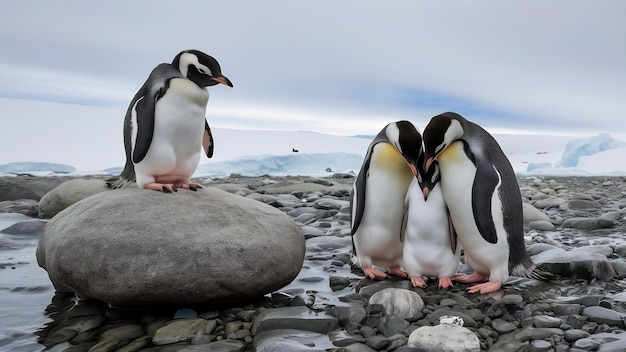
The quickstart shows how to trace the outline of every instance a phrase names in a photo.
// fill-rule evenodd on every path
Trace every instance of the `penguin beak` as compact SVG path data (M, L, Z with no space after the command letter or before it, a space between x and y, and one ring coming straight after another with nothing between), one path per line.
M221 77L214 77L210 78L217 82L228 86L233 87L233 85L231 82L228 78L224 76L219 76Z
M417 178L417 169L416 165L412 164L414 163L409 163L409 166L414 176Z
M434 159L434 157L428 157L430 158L426 159L425 168L425 170L429 170L432 163Z
M428 187L424 187L423 192L424 200L427 200L429 193L429 189Z

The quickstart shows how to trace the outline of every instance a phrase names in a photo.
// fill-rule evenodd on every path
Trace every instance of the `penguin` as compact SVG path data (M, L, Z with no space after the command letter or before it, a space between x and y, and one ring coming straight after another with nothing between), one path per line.
M460 260L460 248L454 228L452 224L439 182L440 177L438 164L435 160L426 172L420 165L423 161L418 160L418 176L412 180L406 195L405 202L406 212L404 228L404 245L402 266L408 274L413 286L422 288L426 286L423 276L438 278L438 288L444 288L452 287L452 277L457 273Z
M509 161L494 138L480 126L467 120L460 115L452 112L448 112L432 118L425 128L423 135L425 169L437 161L440 169L440 183L444 199L449 209L452 222L468 263L476 271L470 275L458 275L454 277L455 281L466 283L486 282L469 286L468 292L488 293L498 291L509 275L542 278L540 273L526 251L523 235L522 199L515 174Z
M129 104L125 117L123 130L126 159L125 167L119 177L110 179L107 183L110 188L119 188L136 180L138 187L170 193L180 188L195 190L202 187L200 184L189 182L198 165L202 148L208 159L212 157L214 149L213 137L205 115L206 108L209 97L207 87L222 84L233 87L231 81L221 73L221 68L216 59L200 51L191 49L180 52L174 58L171 64L165 63L156 66Z
M353 246L352 262L363 269L364 274L371 279L384 279L386 274L372 266L388 267L389 274L406 278L406 273L400 268L402 257L402 227L404 212L404 201L408 187L417 172L417 159L422 143L420 134L411 122L403 120L388 124L377 135L369 146L361 168L354 183L351 198L351 231Z

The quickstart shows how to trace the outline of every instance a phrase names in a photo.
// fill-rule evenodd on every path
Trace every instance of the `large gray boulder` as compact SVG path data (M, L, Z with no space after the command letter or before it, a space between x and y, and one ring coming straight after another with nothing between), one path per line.
M191 304L256 297L279 289L293 280L301 269L305 251L304 236L298 227L287 215L268 205L214 188L201 189L196 192L184 190L169 194L144 189L130 188L98 193L74 204L57 214L47 225L37 250L37 261L46 270L57 290L77 293L82 296L122 306L133 306L159 304Z
M63 183L46 193L41 199L39 203L39 212L38 216L41 218L51 218L64 209L73 204L89 196L102 192L107 191L106 181L102 179L89 179L77 178Z

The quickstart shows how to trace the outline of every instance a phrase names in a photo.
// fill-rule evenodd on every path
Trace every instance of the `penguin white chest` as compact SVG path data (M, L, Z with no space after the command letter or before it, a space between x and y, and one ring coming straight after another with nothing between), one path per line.
M208 92L205 88L201 88L187 79L177 78L171 80L167 91L156 103L154 116L155 122L152 142L144 160L136 166L137 176L142 172L155 177L162 176L188 178L192 175L198 165L201 153L202 139L204 131L206 105L208 101Z
M361 223L354 237L354 241L359 256L371 257L375 265L388 266L397 264L401 258L402 249L401 234L402 220L404 212L404 201L408 186L414 177L407 163L392 145L385 143L379 143L373 149L367 176L367 184L365 192L365 204Z
M423 276L449 277L455 274L458 268L460 252L460 247L456 245L456 238L452 232L448 212L440 185L436 185L430 192L427 200L424 200L422 190L415 178L407 191L406 199L407 209L403 258L403 266L410 276Z

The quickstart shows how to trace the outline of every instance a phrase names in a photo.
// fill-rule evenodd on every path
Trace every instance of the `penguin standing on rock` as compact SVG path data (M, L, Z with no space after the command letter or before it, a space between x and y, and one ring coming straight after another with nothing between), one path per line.
M466 283L487 282L474 285L467 290L471 293L476 292L485 293L497 291L510 274L517 276L541 278L540 273L526 251L523 235L522 199L515 174L509 161L494 138L482 128L455 113L448 112L432 118L423 132L425 169L428 169L433 162L437 161L440 167L441 177L440 183L445 201L449 209L451 218L469 265L476 271L472 275L456 275L453 280Z
M438 277L438 288L447 288L452 286L452 278L458 270L460 255L460 248L454 228L452 224L439 182L440 175L437 161L432 162L427 172L420 167L421 157L418 163L418 175L413 180L406 194L406 212L404 230L404 246L402 266L407 272L414 287L426 287L425 277Z
M404 277L408 276L400 267L403 249L402 236L402 228L404 212L404 202L408 186L415 177L417 168L417 160L421 147L421 136L415 127L408 121L403 120L391 123L381 130L369 146L361 169L354 183L351 201L351 232L353 243L353 263L361 267L365 275L371 279L384 279L387 275L372 266L388 267L388 274Z
M200 184L189 182L198 165L202 147L207 157L212 158L214 148L213 137L205 115L209 95L206 87L221 84L233 87L233 83L221 73L220 64L212 57L198 50L185 50L176 55L171 64L164 63L157 66L131 101L124 120L124 142L126 154L126 164L120 176L107 181L109 188L118 188L136 180L138 187L165 192L173 192L180 188L195 190L202 187Z

